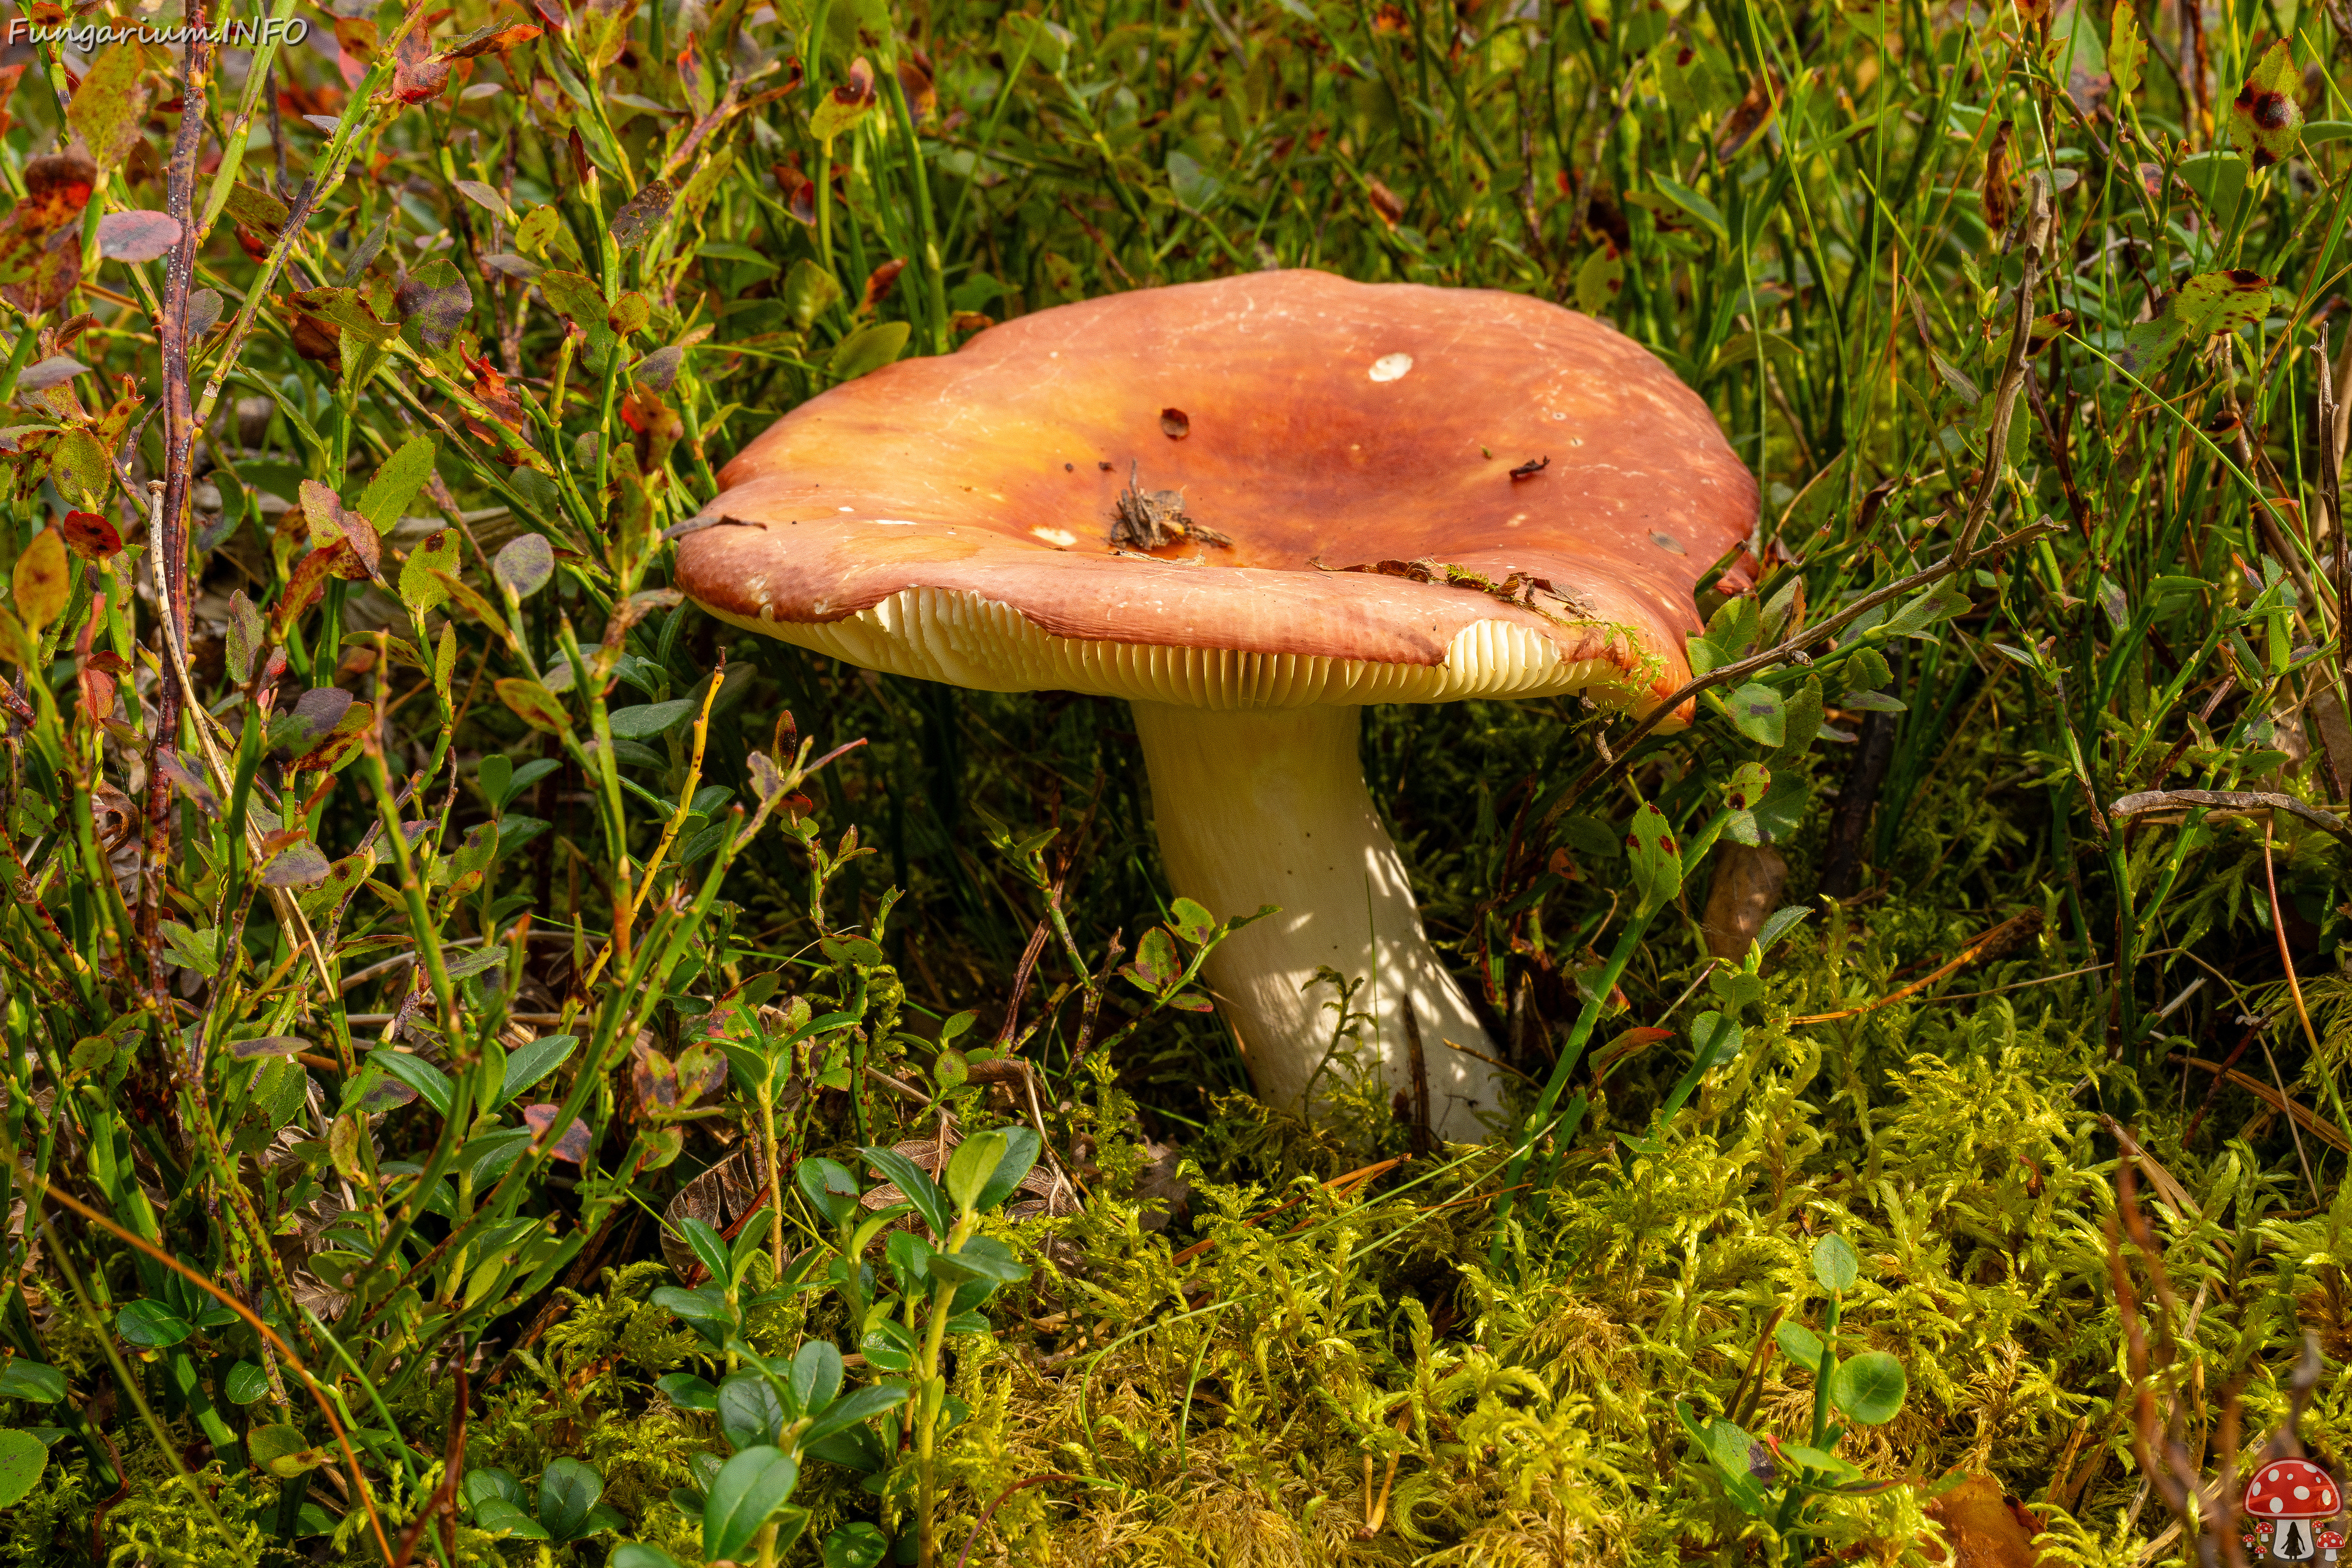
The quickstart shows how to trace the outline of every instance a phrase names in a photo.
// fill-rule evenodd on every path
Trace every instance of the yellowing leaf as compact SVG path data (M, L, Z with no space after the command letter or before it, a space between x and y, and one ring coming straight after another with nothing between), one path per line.
M2140 83L2141 68L2147 52L2147 45L2140 31L2132 0L2118 0L2111 22L2107 65L2118 107L2135 95Z
M498 679L495 689L501 701L533 728L562 734L571 729L569 718L560 700L537 682L518 678Z
M53 526L37 533L16 563L13 574L13 590L16 613L27 627L36 633L61 615L67 606L70 590L67 551L60 533Z
M2232 121L2252 169L2262 169L2284 159L2294 152L2304 116L2294 95L2302 86L2289 43L2282 39L2262 57L2231 104Z

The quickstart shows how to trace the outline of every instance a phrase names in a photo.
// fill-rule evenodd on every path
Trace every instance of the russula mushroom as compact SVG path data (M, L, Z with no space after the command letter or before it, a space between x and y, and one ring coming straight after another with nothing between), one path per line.
M1277 271L1133 292L1026 315L981 333L952 356L905 361L827 392L788 414L727 466L711 506L678 531L677 584L720 619L871 668L989 690L1068 689L1131 702L1171 888L1223 916L1280 907L1220 947L1205 971L1263 1099L1299 1107L1333 1041L1321 967L1363 981L1361 1045L1400 1095L1425 1081L1431 1127L1457 1141L1482 1137L1500 1099L1493 1042L1427 941L1401 859L1364 788L1357 742L1362 705L1569 694L1646 711L1685 679L1696 581L1753 527L1758 491L1705 407L1657 359L1599 321L1504 292L1354 283L1313 271Z
M2340 1510L2341 1500L2334 1479L2319 1467L2299 1458L2280 1458L2263 1465L2251 1480L2243 1499L2242 1512L2261 1533L2265 1551L2272 1557L2289 1562L2309 1561L2318 1554L2315 1536L2315 1521L2332 1520Z

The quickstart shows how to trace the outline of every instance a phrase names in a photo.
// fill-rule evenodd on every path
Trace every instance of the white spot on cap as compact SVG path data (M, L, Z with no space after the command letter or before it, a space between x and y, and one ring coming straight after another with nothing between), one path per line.
M837 510L842 513L850 513L854 511L854 508L846 506L838 507Z
M917 526L918 524L911 521L902 520L875 519L876 524L885 526Z
M1393 353L1382 356L1372 363L1369 371L1370 379L1376 383L1396 382L1412 369L1414 362L1411 355L1403 353Z
M1033 528L1029 531L1033 536L1057 548L1066 549L1074 545L1077 542L1076 534L1066 530L1040 525Z
M2270 1501L2269 1506L2271 1512L2274 1514L2282 1512L2286 1505L2284 1498L2273 1498Z
M2294 1496L2299 1500L2307 1500L2311 1495L2309 1487L2299 1486L2294 1489Z

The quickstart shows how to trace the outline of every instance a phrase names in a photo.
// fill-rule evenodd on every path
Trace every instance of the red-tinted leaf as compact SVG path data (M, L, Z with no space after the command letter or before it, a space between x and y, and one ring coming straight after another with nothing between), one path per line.
M428 101L441 94L451 72L447 60L431 52L419 26L405 33L395 47L395 66L393 91L400 102L412 105Z
M401 284L395 298L403 323L415 322L424 345L436 349L447 346L465 321L473 303L470 289L447 258L436 258L420 267Z
M631 1083L640 1110L650 1115L661 1115L681 1110L683 1098L675 1066L665 1055L640 1041L632 1047Z
M58 354L39 361L20 372L16 389L20 395L47 390L88 372L89 367L68 355Z
M592 1148L592 1132L583 1121L574 1119L551 1150L551 1158L576 1164L583 1163ZM522 1116L536 1135L534 1146L543 1140L562 1110L555 1104L536 1104L523 1108Z
M114 525L101 514L79 510L68 511L60 526L65 543L76 554L88 561L100 562L110 559L122 550L122 542Z
M531 23L513 23L503 26L484 26L466 35L441 51L440 58L452 61L474 58L488 53L506 53L520 44L540 37L544 28Z
M810 177L792 163L780 163L773 166L772 173L791 216L806 226L814 226L816 213L816 185Z
M134 263L152 261L162 258L178 242L182 232L179 221L163 213L148 210L133 210L109 214L100 218L97 233L100 255L108 259Z
M330 862L315 846L306 841L294 844L278 852L262 868L259 879L263 886L284 889L313 886L325 879L331 869Z
M663 225L674 198L674 191L666 182L656 179L649 182L615 212L610 225L610 233L618 247L625 252L645 243Z
M874 268L866 281L864 293L864 309L871 310L890 293L898 277L908 264L904 258L893 258Z

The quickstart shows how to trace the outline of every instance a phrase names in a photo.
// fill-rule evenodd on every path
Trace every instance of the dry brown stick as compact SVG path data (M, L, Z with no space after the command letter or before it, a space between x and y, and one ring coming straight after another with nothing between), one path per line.
M1406 1163L1404 1157L1395 1157L1326 1180L1321 1186L1345 1196L1381 1175ZM1265 1220L1273 1218L1305 1202L1309 1194L1302 1193L1244 1222L1244 1228L1254 1228ZM1217 1238L1213 1237L1191 1245L1173 1255L1170 1260L1171 1265L1181 1265L1203 1254L1215 1245Z
M196 162L204 138L209 52L205 38L205 0L184 0L184 16L189 29L183 64L183 106L173 153L166 170L166 213L179 224L179 237L168 256L160 336L163 385L165 483L161 530L150 530L163 586L155 613L180 645L185 645L189 599L186 529L194 437L191 404L188 310L199 243L194 221ZM161 746L177 741L183 695L173 681L160 682L155 726L147 749L148 788L138 934L149 955L149 990L159 998L164 994L164 962L158 935L162 885L170 854L171 783L155 763Z
M2141 792L2121 797L2107 806L2110 816L2124 816L2157 811L2203 808L2215 815L2249 815L2260 811L2284 811L2352 845L2352 825L2289 795L2273 792L2184 789Z
M2352 1137L2314 1111L2249 1074L2192 1057L2177 1057L2170 1059L2185 1067L2193 1067L2222 1079L2254 1096L2275 1113L2289 1116L2303 1130L2340 1152L2352 1152Z
M454 1368L454 1401L450 1430L446 1441L443 1479L404 1533L389 1568L407 1568L418 1542L432 1521L446 1510L454 1520L456 1489L463 1460L468 1397L464 1364L465 1348L461 1340Z
M378 1545L388 1564L393 1553L361 1468L331 1402L299 1357L278 1332L236 1297L179 1260L160 1247L142 1238L22 1165L16 1166L14 1176L26 1191L29 1214L42 1202L54 1201L142 1252L217 1300L243 1320L293 1368L324 1416L351 1472L353 1493L367 1516Z
M2029 362L2034 286L2043 248L2050 241L2052 217L2048 189L2041 175L2036 175L2011 247L2023 246L2022 269L2015 295L2014 322L2008 354L1996 389L1992 417L1987 433L1986 464L1966 512L1959 538L1949 557L1955 569L1967 563L1974 552L1976 542L1991 513L1993 499L2007 464L2008 432Z
M2352 542L2347 541L2342 498L2342 444L2332 437L2341 422L2342 412L2332 372L2325 323L2319 327L2316 363L2318 381L2318 429L2326 433L2319 442L2320 489L2331 532L2336 582L2337 662L2337 697L2347 711L2352 711Z

